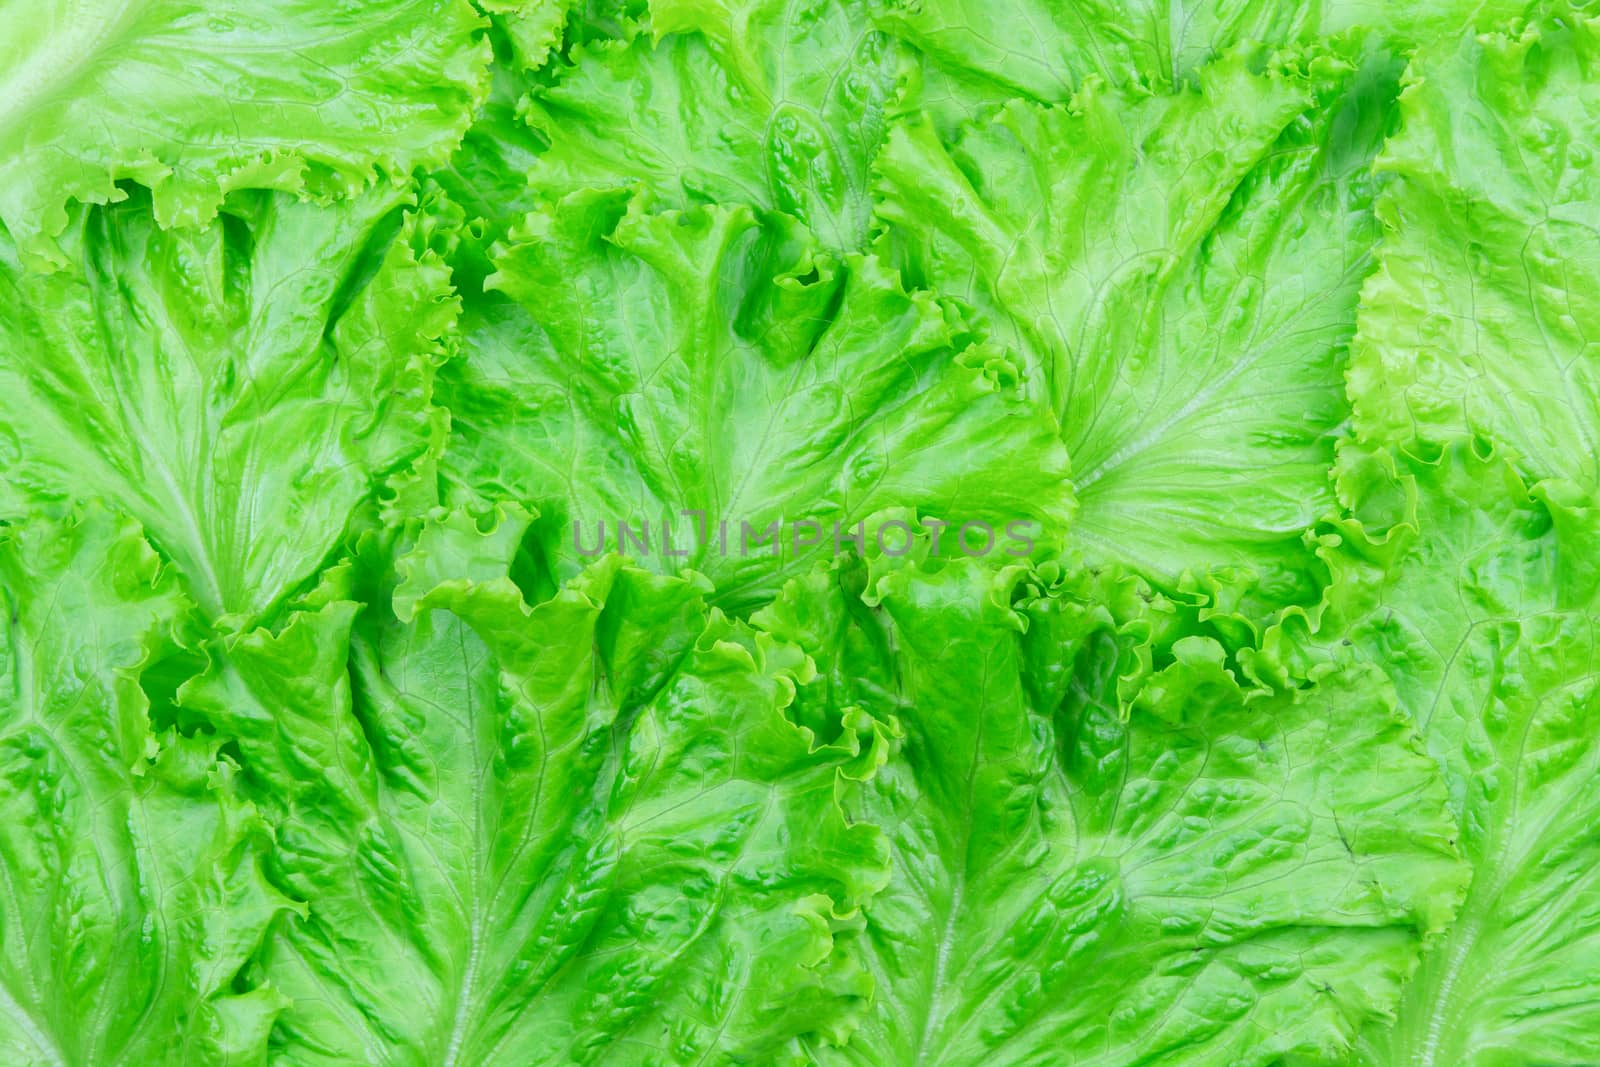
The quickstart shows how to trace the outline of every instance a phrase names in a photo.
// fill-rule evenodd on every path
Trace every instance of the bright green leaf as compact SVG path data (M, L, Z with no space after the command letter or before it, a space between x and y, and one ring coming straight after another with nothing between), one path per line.
M371 182L376 172L401 178L415 166L441 162L456 145L487 87L489 46L479 35L481 19L466 0L399 0L377 5L349 0L209 0L204 5L174 0L2 0L0 9L0 219L26 255L64 266L69 255L53 241L69 224L68 204L117 202L127 195L114 182L132 178L154 189L155 216L162 225L205 223L215 216L228 190L266 188L305 192L320 198L353 193Z
M7 473L0 504L7 516L72 498L103 497L140 519L159 549L176 561L190 593L209 616L261 614L309 575L338 542L353 508L371 493L379 476L413 462L443 435L441 416L430 405L433 370L456 312L447 269L425 245L425 225L406 213L408 196L387 188L335 208L320 209L275 193L238 194L221 220L202 230L163 231L143 195L111 207L80 210L65 240L75 267L43 276L26 269L0 231L0 447Z
M1336 556L1346 596L1330 634L1352 641L1356 650L1389 675L1442 770L1474 877L1462 911L1407 988L1395 1027L1371 1032L1359 1061L1377 1067L1503 1067L1510 1064L1580 1066L1594 1062L1600 1026L1600 802L1593 788L1600 766L1600 631L1596 630L1594 572L1587 562L1600 522L1593 508L1575 508L1526 489L1506 459L1459 446L1430 459L1408 454L1347 466L1354 513L1383 520L1396 485L1411 499L1407 515L1384 536L1350 525Z
M1038 398L1060 421L1081 503L1075 533L1091 561L1121 561L1170 586L1187 571L1242 567L1259 583L1259 608L1316 599L1316 578L1301 533L1334 506L1330 481L1334 434L1349 415L1342 386L1342 361L1372 240L1370 161L1384 132L1391 86L1384 62L1351 76L1329 63L1256 75L1240 57L1202 69L1197 87L1166 98L1091 86L1066 109L1013 102L994 124L966 129L955 144L945 144L926 118L898 126L879 162L887 237L910 274L936 291L968 299L988 314L996 339L1018 354Z
M95 507L60 524L39 522L6 530L0 544L0 882L0 1061L16 1067L246 1067L263 1064L269 1027L283 1003L281 993L240 981L241 972L283 899L267 886L261 868L269 831L241 793L236 766L218 756L219 741L154 728L140 673L169 650L188 604L136 527Z
M279 821L275 873L308 911L277 930L261 953L262 972L295 1001L279 1020L273 1062L288 1067L533 1067L537 1065L800 1064L800 1035L842 1041L871 990L855 957L860 903L883 878L881 846L874 829L847 825L834 796L840 766L853 749L819 745L784 714L810 665L802 653L708 609L703 580L657 577L607 559L531 607L511 577L529 519L512 511L486 533L470 516L452 515L428 526L391 577L375 540L343 579L368 606L325 595L277 632L257 631L227 641L210 673L183 689L181 703L238 737L245 763Z
M1386 147L1378 165L1399 179L1379 204L1387 232L1381 251L1382 269L1367 286L1349 377L1358 433L1378 442L1408 440L1413 434L1437 441L1480 432L1513 449L1531 475L1572 479L1590 493L1600 486L1600 237L1600 181L1594 163L1600 144L1600 22L1569 18L1561 27L1533 28L1516 38L1466 39L1459 47L1431 50L1414 63L1402 101L1404 128Z
M833 250L857 250L865 243L871 215L868 167L886 131L886 111L908 65L904 48L871 27L864 0L653 0L649 34L589 45L550 88L533 93L529 118L552 144L531 178L555 196L580 188L636 182L674 206L710 201L739 203L785 211L801 219Z
M1130 711L1117 693L1132 631L1118 630L1104 607L1031 587L1016 569L998 575L970 560L931 569L879 563L865 580L820 573L791 587L758 621L811 649L833 697L900 726L904 745L854 799L853 817L884 826L891 844L895 876L868 907L869 966L877 982L873 1014L845 1050L817 1050L822 1064L1266 1065L1343 1052L1362 1023L1390 1012L1425 935L1448 919L1460 882L1443 787L1378 672L1363 667L1331 672L1304 692L1247 695L1224 668L1216 643L1191 637L1175 646Z
M743 207L652 213L621 191L575 193L551 211L532 214L516 243L501 253L489 298L468 303L464 360L448 368L441 395L453 414L455 434L446 470L463 495L528 501L551 516L540 537L565 576L577 571L604 523L607 549L649 560L666 572L689 565L711 577L729 608L770 599L783 579L819 553L846 552L856 523L885 506L911 506L957 523L986 521L996 533L995 551L1027 552L1021 538L1005 538L1005 525L1025 521L1039 545L1060 532L1071 511L1065 456L1048 423L1019 395L1013 369L972 341L958 306L925 293L908 294L873 257L853 255L837 262L818 254L795 226L763 226ZM648 545L621 538L616 524L647 528ZM766 531L782 522L777 546Z
M1013 96L1048 102L1065 102L1089 77L1101 78L1113 84L1140 84L1168 92L1179 87L1207 62L1239 46L1259 41L1270 48L1305 46L1310 50L1338 47L1338 39L1374 32L1389 44L1415 44L1475 26L1486 29L1504 24L1531 7L1527 0L1420 0L1402 5L1379 0L1076 0L1072 3L1016 0L998 6L977 0L883 0L877 22L928 54L937 71L956 86L956 99Z

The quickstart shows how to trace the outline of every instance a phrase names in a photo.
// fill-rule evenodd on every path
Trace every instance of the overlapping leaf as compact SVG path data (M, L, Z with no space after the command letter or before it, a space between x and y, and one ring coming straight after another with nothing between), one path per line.
M886 110L910 62L903 47L871 26L864 0L657 0L649 5L650 32L590 45L552 87L533 94L529 118L552 144L531 177L538 186L555 192L634 181L680 207L707 201L741 203L785 211L806 222L829 248L852 251L864 245L871 214L868 167L885 133Z
M1396 5L1376 0L1248 0L1226 3L1215 0L1092 0L1067 5L1040 0L1015 0L1003 5L986 5L977 0L885 0L878 11L878 23L927 53L960 96L997 99L1017 97L1045 102L1065 102L1091 76L1117 84L1139 83L1171 92L1207 62L1239 46L1259 42L1272 49L1306 45L1325 47L1330 40L1371 34L1384 43L1405 46L1457 34L1471 27L1494 28L1529 10L1527 0L1429 0Z
M0 804L0 1059L20 1067L148 1067L152 1064L260 1064L281 994L242 982L241 973L274 914L287 903L268 886L260 868L270 832L241 792L236 766L218 755L219 740L179 735L153 726L140 675L151 662L169 651L188 604L135 525L93 508L61 523L37 522L4 532L0 555Z
M1596 21L1514 0L1261 4L927 0L525 0L0 4L0 652L0 1060L30 1067L681 1067L698 1066L1584 1067L1600 1061L1597 618L1600 548L1594 361ZM966 537L883 548L945 524L981 523L1003 539L977 560Z
M873 828L847 825L834 797L840 770L859 758L855 745L820 746L784 712L810 667L803 653L706 608L704 582L653 576L606 560L531 607L510 576L528 521L511 514L486 534L466 515L429 525L390 577L376 543L279 632L255 631L228 642L210 672L180 692L183 705L236 736L252 781L281 820L273 870L307 911L276 929L259 959L262 973L294 1000L279 1022L274 1062L306 1067L377 1063L409 1067L800 1063L800 1035L842 1041L870 991L853 951L859 904L882 879L881 849ZM342 581L366 604L332 598Z
M1389 675L1443 773L1473 881L1460 913L1408 986L1394 1027L1373 1027L1355 1061L1375 1066L1402 1063L1477 1067L1513 1063L1577 1065L1592 1061L1600 1025L1600 841L1593 830L1599 812L1591 786L1600 768L1600 668L1595 627L1595 510L1529 491L1505 458L1462 444L1440 453L1425 448L1347 457L1344 482L1359 521L1346 523L1329 556L1340 573L1340 597L1326 630Z
M824 1064L1276 1064L1291 1056L1331 1058L1346 1050L1362 1022L1390 1012L1424 936L1448 918L1459 878L1443 790L1409 723L1374 670L1354 668L1326 673L1312 689L1279 695L1247 694L1223 668L1216 644L1191 638L1170 651L1175 661L1151 677L1129 716L1116 693L1134 631L1114 624L1105 606L1020 585L1017 570L997 574L970 560L920 569L880 560L866 578L820 574L794 585L760 618L780 635L814 649L829 699L899 723L904 747L858 794L852 812L887 829L895 876L868 909L869 961L878 989L871 1020L844 1050L818 1050Z
M444 432L440 414L430 407L433 371L455 314L447 267L426 246L425 229L406 214L411 194L385 187L337 208L320 209L274 193L239 194L220 221L202 230L161 230L142 194L114 207L81 210L66 241L75 267L48 275L30 271L0 233L0 449L7 469L0 504L8 516L72 498L103 497L140 519L161 551L177 562L188 591L209 616L254 615L271 608L336 546L352 508L371 493L378 478L418 459Z
M554 518L542 534L547 554L572 574L606 527L610 550L620 547L619 523L647 529L648 543L631 540L621 547L668 570L691 566L710 576L729 605L760 603L809 557L829 551L862 520L883 507L913 505L954 522L988 522L998 535L1009 522L1031 522L1029 538L1040 546L1059 533L1071 511L1065 457L1046 420L1019 395L1013 369L972 340L959 307L925 293L908 294L872 256L826 259L794 226L764 226L744 207L653 212L616 190L575 193L550 210L532 213L516 244L501 253L490 296L467 306L466 356L441 387L456 424L447 472L463 492L532 502ZM766 531L783 522L776 544Z
M419 164L442 162L460 138L487 86L489 47L479 33L481 20L467 0L403 0L376 5L343 0L209 0L204 4L165 0L80 0L66 4L7 0L0 11L0 220L28 258L64 265L73 254L53 241L69 224L68 202L101 203L123 199L116 182L133 178L154 190L154 214L162 225L207 223L231 189L284 189L325 197L351 193L370 183L378 171L398 178Z
M1592 494L1600 484L1600 302L1593 297L1600 278L1600 180L1592 163L1600 147L1600 23L1571 16L1513 37L1466 38L1458 47L1434 49L1418 59L1403 99L1404 129L1385 148L1378 165L1400 179L1380 202L1387 233L1382 250L1382 270L1370 281L1350 375L1358 432L1381 440L1446 439L1481 431L1514 450L1531 475L1571 479Z
M1131 562L1151 578L1172 583L1184 573L1236 565L1259 581L1260 602L1280 604L1314 599L1316 578L1300 539L1304 529L1333 506L1329 478L1334 434L1348 416L1340 372L1372 236L1370 162L1384 132L1390 67L1381 61L1354 75L1329 62L1257 75L1239 56L1203 69L1197 88L1163 98L1090 87L1068 109L1013 102L995 124L967 129L955 144L945 144L927 120L898 127L880 160L884 219L909 273L940 292L966 297L989 314L996 337L1019 356L1038 399L1055 413L1070 454L1081 507L1075 532L1093 559Z

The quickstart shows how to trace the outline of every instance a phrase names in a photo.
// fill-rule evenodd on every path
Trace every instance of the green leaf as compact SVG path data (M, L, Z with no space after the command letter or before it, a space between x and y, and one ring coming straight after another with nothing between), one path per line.
M563 29L571 3L567 0L474 0L479 9L487 14L503 36L516 66L522 70L533 71L543 66L561 42Z
M853 798L852 817L882 825L891 842L894 876L868 907L868 961L877 985L873 1014L846 1049L817 1049L821 1064L1132 1064L1245 1067L1344 1053L1361 1023L1390 1012L1425 935L1447 920L1461 881L1440 779L1376 670L1329 671L1312 687L1275 695L1242 690L1225 668L1216 642L1192 638L1179 642L1130 709L1118 696L1136 632L1114 623L1105 605L1041 587L1014 568L997 574L973 561L948 561L937 569L879 561L866 577L820 573L795 583L758 622L814 651L822 684L878 721L898 721L904 745Z
M489 238L483 241L484 247L507 236L512 227L541 203L528 178L544 148L538 135L518 116L518 104L528 85L523 79L497 69L493 92L447 167L433 177L473 218L485 223L482 234L464 235Z
M533 83L529 75L504 62L495 64L491 93L447 165L430 174L427 181L439 189L462 214L450 231L451 245L448 256L456 289L468 298L480 296L485 279L494 272L490 250L505 240L529 212L539 207L543 200L529 178L546 146L543 138L522 119L521 104Z
M1254 575L1260 607L1314 601L1318 588L1301 532L1334 506L1330 481L1334 433L1349 415L1342 387L1342 362L1374 233L1368 168L1386 127L1393 72L1383 60L1354 75L1329 62L1257 75L1237 56L1201 70L1197 87L1162 98L1090 85L1067 109L1013 102L992 124L971 127L947 145L925 117L898 126L878 163L888 239L910 277L986 311L997 341L1016 353L1040 402L1055 412L1070 454L1080 503L1076 532L1090 562L1124 562L1170 587L1186 572L1234 566Z
M181 703L237 737L247 770L278 818L276 876L307 905L306 918L280 924L261 953L261 971L293 999L274 1036L274 1063L299 1067L477 1067L590 1064L800 1064L800 1035L842 1041L869 994L857 957L858 906L883 879L882 843L872 828L847 825L834 795L840 766L856 754L843 740L824 746L784 715L809 666L804 654L707 608L703 579L657 577L607 559L531 607L513 577L530 517L513 509L483 523L458 512L431 523L388 575L385 550L371 537L356 562L278 632L256 631L226 641L209 672L180 691ZM368 606L336 597L341 581Z
M1389 44L1406 45L1456 34L1471 26L1490 30L1527 11L1527 0L1427 0L1402 5L1370 0L1086 0L1066 4L1037 0L1011 0L1000 6L976 0L884 0L877 23L925 52L945 83L957 85L956 98L1023 97L1045 102L1064 102L1089 78L1102 78L1114 84L1140 84L1168 92L1181 86L1209 61L1237 47L1259 41L1272 48L1301 45L1313 50L1339 46L1338 39L1370 32Z
M1006 524L1032 521L1031 538L1043 544L1071 514L1065 455L1046 420L1018 393L1013 368L971 339L958 306L925 293L910 294L870 255L828 259L792 223L763 226L743 207L650 212L622 191L575 193L550 210L530 215L517 243L501 252L488 299L470 302L463 322L465 358L447 368L440 387L455 429L446 471L460 497L528 501L550 516L539 537L564 578L578 571L604 523L607 549L638 556L663 572L691 566L709 576L728 610L769 600L784 578L818 555L846 551L856 523L885 506L915 507L953 522L988 522L997 534L995 551L1025 551L1021 538L1003 539ZM618 523L647 528L648 545L620 537ZM776 545L766 530L783 522Z
M1382 523L1398 489L1407 503L1404 518L1379 534L1350 523L1337 550L1347 596L1330 635L1341 636L1390 677L1443 772L1473 878L1461 913L1407 988L1395 1026L1369 1033L1359 1061L1378 1067L1400 1063L1429 1067L1500 1067L1515 1063L1573 1067L1594 1062L1600 1017L1600 805L1593 786L1600 769L1600 631L1596 627L1594 574L1586 560L1600 525L1596 509L1557 502L1543 489L1527 490L1505 458L1458 445L1440 454L1399 452L1348 463L1345 484L1356 517Z
M442 415L430 406L433 370L456 311L446 267L426 245L426 228L400 190L384 188L339 207L319 209L274 193L238 194L221 220L202 230L162 231L143 194L113 207L80 210L66 239L74 269L45 275L29 272L0 233L0 449L7 471L0 508L10 516L62 499L102 497L141 520L160 550L178 564L188 590L209 617L264 613L314 570L338 542L352 509L371 492L378 477L413 462L444 435Z
M551 87L533 93L528 118L552 143L531 180L555 196L583 187L610 187L625 181L637 183L675 207L705 202L738 203L785 211L803 220L831 250L857 250L864 244L871 215L868 167L886 132L885 111L908 67L907 51L870 25L864 0L655 0L650 5L650 33L589 45Z
M1369 283L1349 377L1358 434L1375 441L1406 441L1414 434L1433 441L1479 432L1512 449L1533 476L1570 478L1592 493L1600 483L1600 330L1600 235L1594 227L1600 188L1593 161L1600 146L1600 22L1572 18L1514 37L1467 38L1457 47L1431 50L1415 60L1402 101L1404 128L1386 147L1378 165L1398 178L1379 205L1387 231L1381 251L1382 269Z
M18 1067L148 1067L153 1064L229 1067L264 1064L267 1033L284 999L268 987L251 988L237 979L282 901L261 875L267 828L241 794L235 765L218 757L218 739L182 736L153 727L140 673L169 650L187 603L135 526L96 507L60 524L40 522L7 529L0 541L0 901L0 1060Z
M372 181L375 170L399 178L416 166L442 162L460 138L487 87L488 44L480 37L481 20L467 0L405 0L377 5L344 0L211 0L202 7L176 0L88 0L71 4L3 0L0 11L0 156L0 219L27 256L63 266L68 256L53 240L69 225L68 202L105 203L125 199L116 182L132 178L154 189L155 216L162 226L204 224L214 217L229 190L265 188L304 192L319 198L352 194Z

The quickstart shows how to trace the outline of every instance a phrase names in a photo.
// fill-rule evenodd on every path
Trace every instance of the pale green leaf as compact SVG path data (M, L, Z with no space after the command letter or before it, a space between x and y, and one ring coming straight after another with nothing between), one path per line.
M1600 141L1600 22L1569 18L1515 37L1490 36L1428 51L1414 62L1402 100L1404 128L1385 148L1378 166L1398 179L1379 204L1386 230L1379 273L1368 283L1349 376L1358 433L1377 441L1436 440L1482 432L1514 451L1532 476L1569 478L1591 493L1600 485L1600 236L1600 175L1594 164Z
M187 603L135 526L96 507L60 523L37 522L7 530L0 540L0 912L0 1061L15 1067L260 1067L281 993L242 981L241 972L283 899L266 884L261 868L270 833L241 793L236 766L218 755L219 739L179 735L153 726L140 675L152 661L170 651Z
M442 416L430 406L433 372L455 313L447 268L426 245L427 227L407 212L409 196L387 187L335 208L320 209L275 193L238 194L221 220L202 230L161 230L143 194L112 207L81 209L63 243L72 251L73 269L42 275L27 270L0 231L0 452L7 471L0 506L8 516L72 498L102 497L140 519L159 548L177 563L189 591L209 617L266 612L315 569L338 542L353 508L371 493L379 477L413 462L443 437Z
M214 217L228 190L268 188L304 192L320 198L350 194L371 183L377 173L403 178L414 166L442 162L461 137L487 87L489 46L479 33L482 21L467 0L401 0L376 5L347 0L216 0L200 5L179 0L4 0L0 8L0 221L28 256L63 265L71 254L53 240L69 225L68 202L107 203L127 196L115 182L132 178L154 189L155 216L162 225L205 223Z

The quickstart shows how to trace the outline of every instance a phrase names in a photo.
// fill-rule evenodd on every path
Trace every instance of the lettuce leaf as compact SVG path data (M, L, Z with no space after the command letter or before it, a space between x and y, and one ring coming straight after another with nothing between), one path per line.
M705 202L739 203L785 211L806 223L829 249L849 251L864 246L871 217L868 167L886 131L886 110L909 67L905 48L871 27L864 0L655 0L649 6L649 32L587 46L551 86L532 93L528 117L550 142L550 149L529 176L537 186L558 195L579 188L612 186L623 180L638 183L672 206Z
M1000 533L1008 522L1028 521L1039 546L1064 528L1072 510L1065 455L1048 422L1019 394L1013 369L991 349L974 345L959 306L924 293L909 293L873 256L826 257L794 224L764 226L742 206L654 212L623 190L580 192L528 217L514 244L500 251L488 298L467 304L463 360L449 367L440 387L455 430L445 469L457 497L530 501L551 518L539 531L544 550L565 579L578 571L604 523L610 551L619 548L618 523L649 527L649 544L622 547L663 572L692 567L710 577L729 610L764 602L811 557L834 551L835 523L842 538L880 507L913 504L953 522L987 521ZM672 526L672 545L663 544L662 522ZM783 522L776 545L766 530Z
M0 233L0 448L8 474L0 489L0 511L10 516L77 498L101 497L139 519L161 551L177 563L186 589L209 618L259 616L310 575L337 543L350 514L383 475L406 467L443 440L443 415L431 406L432 375L456 312L446 266L427 245L426 226L409 208L412 194L384 187L339 207L319 208L270 193L237 194L221 220L204 229L163 231L143 193L108 208L81 209L65 239L74 268L40 275L21 264L16 246Z
M868 965L877 983L873 1014L845 1050L817 1049L819 1063L1264 1065L1345 1052L1362 1023L1390 1013L1423 939L1447 921L1461 878L1443 786L1379 673L1356 665L1330 672L1304 692L1247 693L1224 668L1217 644L1192 637L1176 645L1130 709L1116 693L1134 631L1113 625L1104 605L1055 592L1014 568L997 573L970 559L922 566L879 559L866 575L818 573L794 584L757 621L813 651L830 697L899 727L901 749L852 799L852 815L886 828L895 876L868 907Z
M152 662L171 652L189 605L134 523L92 507L58 523L38 521L4 530L0 546L0 904L0 1059L20 1067L147 1067L153 1063L262 1064L272 1019L285 1003L281 992L245 982L241 974L273 917L289 903L267 884L261 867L270 831L241 789L236 765L219 754L220 740L156 728L140 676Z
M507 66L526 71L537 70L549 60L554 50L559 47L571 4L568 0L474 0L479 9L488 15L508 46L511 61Z
M1568 5L1506 0L1149 3L1144 0L398 0L0 3L0 901L0 1064L22 1067L1591 1067L1600 1062L1599 519L1594 350L1597 21Z
M530 516L513 510L482 523L458 512L431 521L391 567L378 537L279 630L240 634L217 648L211 670L179 691L182 705L236 738L252 783L279 823L274 875L307 909L274 930L258 959L262 974L292 999L274 1035L274 1063L306 1067L372 1063L437 1067L550 1064L801 1063L800 1035L842 1041L870 992L854 948L860 903L884 877L881 842L874 828L848 825L834 795L841 770L860 758L853 738L822 746L783 712L810 668L805 654L707 608L704 580L656 577L608 558L533 605L514 579Z
M474 297L481 293L484 279L493 272L488 250L506 238L528 213L540 207L544 200L529 179L547 145L523 120L521 106L531 84L526 74L497 64L490 94L448 164L428 176L432 186L442 191L463 217L450 235L453 241L450 258L457 290Z
M1416 446L1347 459L1344 483L1355 516L1335 552L1344 597L1332 632L1389 675L1444 775L1473 879L1460 913L1408 986L1393 1028L1375 1028L1364 1040L1357 1063L1449 1064L1470 1067L1523 1063L1578 1066L1592 1061L1600 1021L1600 846L1593 829L1600 811L1592 786L1600 767L1600 665L1591 556L1600 521L1592 503L1577 507L1526 487L1505 457L1466 443L1441 451Z
M115 183L132 178L153 191L154 216L161 226L206 224L233 189L278 189L325 197L351 194L372 183L376 172L402 178L415 166L442 162L459 140L487 87L489 47L479 34L481 19L466 0L404 0L377 5L340 0L210 0L203 5L167 0L85 0L68 4L6 0L0 10L0 219L27 259L63 266L71 254L53 240L69 225L68 204L118 202L128 194Z
M1592 161L1600 146L1600 90L1593 73L1600 56L1600 21L1572 17L1512 36L1493 35L1427 51L1414 62L1403 99L1404 129L1385 146L1379 165L1398 179L1379 204L1386 228L1381 270L1368 284L1349 376L1358 434L1377 441L1405 440L1414 434L1436 442L1478 432L1512 450L1531 476L1570 478L1592 493L1600 483L1600 304L1592 295L1600 278L1600 236L1593 225L1600 192Z
M1386 128L1393 65L1380 59L1354 75L1330 62L1258 74L1238 55L1202 69L1197 87L1162 97L1089 85L1067 109L1012 102L993 124L972 126L948 144L925 117L897 126L879 162L882 219L909 277L986 311L996 339L1022 362L1031 390L1058 419L1071 459L1080 507L1074 535L1092 561L1126 563L1170 587L1185 573L1232 567L1248 572L1259 586L1257 605L1314 602L1318 578L1300 535L1334 505L1329 477L1335 434L1349 415L1341 381L1343 349L1354 327L1357 290L1370 264L1372 182L1366 174Z
M1391 1027L1371 1030L1357 1062L1488 1065L1591 1063L1600 1026L1600 888L1592 783L1600 769L1595 617L1597 522L1592 438L1596 431L1588 276L1600 260L1589 217L1595 196L1586 163L1600 133L1583 101L1592 95L1597 26L1570 14L1559 21L1429 49L1415 60L1402 101L1404 124L1379 161L1397 180L1379 203L1386 228L1380 272L1368 283L1348 381L1362 447L1348 450L1342 479L1353 515L1328 551L1340 592L1325 626L1389 673L1445 775L1474 877L1458 920L1425 958Z
M1321 49L1345 37L1371 34L1384 43L1407 45L1461 32L1466 27L1494 28L1529 9L1527 0L1426 0L1396 5L1377 0L1129 0L1085 0L1067 5L1041 0L1011 0L1003 5L987 5L978 0L883 0L877 22L929 55L936 67L959 83L965 95L1026 98L1044 102L1065 102L1087 80L1100 77L1114 84L1138 83L1169 92L1184 84L1206 63L1236 48L1260 41L1275 49L1297 45Z

